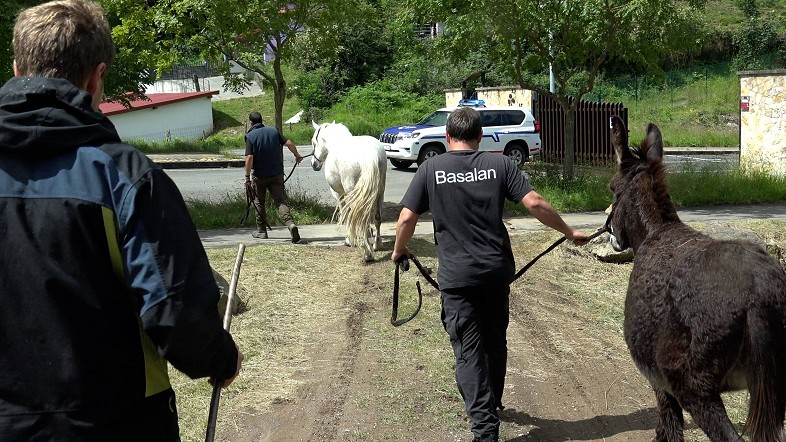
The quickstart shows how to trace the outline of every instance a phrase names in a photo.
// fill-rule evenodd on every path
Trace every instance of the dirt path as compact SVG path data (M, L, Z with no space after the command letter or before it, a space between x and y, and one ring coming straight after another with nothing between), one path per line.
M382 259L349 275L325 275L326 279L344 277L346 287L356 287L335 300L330 311L320 312L320 320L301 326L312 327L315 338L307 352L312 360L293 376L299 385L292 395L278 399L256 411L237 415L232 430L222 434L222 441L429 441L462 442L471 440L463 408L453 381L452 354L438 318L438 298L435 293L428 294L420 317L398 330L388 326L390 277L379 275L391 269ZM514 284L511 294L511 321L509 329L509 360L502 418L501 440L522 442L584 440L629 441L647 440L654 434L655 417L651 392L631 363L620 334L599 328L592 313L562 292L566 289L546 280L533 287L524 282ZM339 249L346 259L356 259L356 252ZM420 346L435 348L429 354L418 353ZM434 361L441 361L443 368L433 369Z
M509 333L509 360L504 401L507 407L502 414L507 441L568 441L578 440L641 441L652 437L656 420L649 388L639 374L633 370L623 343L619 336L605 333L593 326L592 319L573 301L561 295L539 289L539 294L532 293L512 297Z
M248 268L261 268L254 280L246 281L248 310L236 318L239 330L263 330L245 341L246 348L264 347L244 364L244 370L255 370L253 381L228 398L226 414L217 441L320 442L367 442L388 441L469 442L472 436L453 378L453 355L440 321L439 295L424 284L423 308L414 321L396 329L389 324L393 274L388 243L372 264L361 265L359 251L345 247L265 248L247 250ZM500 440L509 442L552 441L651 441L656 422L653 392L632 364L620 330L630 264L603 264L595 259L583 248L563 246L546 256L512 287L508 337L509 355ZM521 261L538 253L556 237L547 232L516 235L513 240L514 253ZM437 267L431 238L415 238L409 247L426 267ZM414 310L416 275L402 276L401 318ZM783 224L751 223L768 243L786 245ZM725 397L734 424L744 423L747 398L744 393ZM686 441L706 441L686 415ZM259 390L256 400L233 404ZM286 352L271 346L278 338ZM263 371L273 366L279 377ZM255 299L250 288L263 295ZM311 276L292 279L292 274Z

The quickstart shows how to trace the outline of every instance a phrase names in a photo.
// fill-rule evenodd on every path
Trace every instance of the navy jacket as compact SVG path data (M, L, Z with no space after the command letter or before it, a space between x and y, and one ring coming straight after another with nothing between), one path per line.
M25 77L11 78L0 90L0 303L0 440L132 440L135 429L146 425L140 417L147 398L170 388L166 360L192 378L210 376L228 378L235 372L237 353L231 336L223 330L217 307L219 292L203 248L178 189L165 173L138 150L121 143L112 123L90 107L91 97L66 80Z
M246 143L245 156L254 155L252 167L254 176L261 178L268 178L283 175L284 171L283 166L283 146L289 140L273 127L265 127L263 124L259 123L251 127L245 136L245 145Z

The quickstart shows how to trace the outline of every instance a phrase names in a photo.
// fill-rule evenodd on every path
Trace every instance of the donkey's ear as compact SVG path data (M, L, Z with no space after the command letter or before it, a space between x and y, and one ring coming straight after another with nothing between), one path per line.
M618 164L620 164L627 159L633 159L634 157L631 153L628 144L628 138L627 129L624 123L620 117L616 115L610 118L611 134L611 139L616 155Z
M312 125L315 130L319 128L319 125L312 120Z
M648 161L661 160L663 156L663 144L661 132L655 124L649 123L647 127L647 136L645 142L646 146L641 146L646 149L646 154Z

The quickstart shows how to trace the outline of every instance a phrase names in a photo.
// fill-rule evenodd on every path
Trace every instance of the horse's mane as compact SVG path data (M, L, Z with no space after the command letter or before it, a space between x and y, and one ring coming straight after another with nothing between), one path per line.
M331 136L352 136L352 134L349 130L344 124L340 123L329 123L325 125L325 130L328 131Z

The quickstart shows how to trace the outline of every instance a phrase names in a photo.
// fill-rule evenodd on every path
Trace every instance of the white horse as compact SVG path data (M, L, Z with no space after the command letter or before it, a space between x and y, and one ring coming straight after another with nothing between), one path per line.
M312 121L315 132L312 138L314 153L311 162L312 168L316 171L320 170L324 163L326 180L337 203L334 215L337 219L339 226L345 226L347 234L345 244L362 247L364 251L364 261L369 262L373 261L373 250L380 249L382 242L380 233L381 215L386 179L387 161L383 146L376 138L369 136L353 136L342 123L325 123L318 125Z

